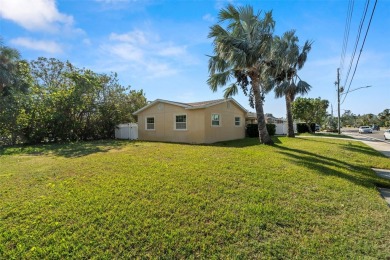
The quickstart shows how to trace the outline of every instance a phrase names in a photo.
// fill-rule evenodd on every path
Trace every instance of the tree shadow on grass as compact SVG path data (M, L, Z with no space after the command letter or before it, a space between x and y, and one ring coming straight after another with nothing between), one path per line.
M357 166L338 159L320 155L305 150L290 148L278 145L274 146L279 150L279 153L289 157L291 162L327 176L336 176L349 181L355 184L369 188L372 188L373 186L390 187L390 181L378 177L372 170L367 167ZM366 151L360 151L360 153L366 153ZM374 156L379 156L375 152Z
M114 140L100 140L96 141L80 142L74 143L52 144L25 145L21 145L8 147L0 147L0 156L7 155L53 155L60 156L68 158L72 158L85 156L96 153L107 152L114 149L119 149L124 146L134 142Z
M209 144L205 144L208 146L220 147L239 148L243 148L253 146L257 146L261 145L259 139L260 138L253 138L245 137L247 138L237 140L225 141ZM279 137L273 136L272 137L273 142L274 140L274 144L279 144L283 143L279 140Z
M387 158L386 156L379 152L366 145L358 145L358 142L362 142L360 140L352 139L350 140L352 141L346 140L342 140L343 141L347 142L344 144L340 143L341 140L336 140L338 139L329 139L317 138L319 139L313 138L301 138L303 139L310 142L314 142L330 144L335 144L340 145L343 149L348 150L354 152L364 153L369 156L378 156ZM382 141L378 141L376 142L380 142Z

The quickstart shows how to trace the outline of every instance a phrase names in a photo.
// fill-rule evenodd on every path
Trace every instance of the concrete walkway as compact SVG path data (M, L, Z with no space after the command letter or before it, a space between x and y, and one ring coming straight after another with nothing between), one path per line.
M351 137L364 143L388 157L390 157L390 142L383 140L385 139L380 139L372 137L367 134L363 134L347 132L342 132L343 135L351 136Z

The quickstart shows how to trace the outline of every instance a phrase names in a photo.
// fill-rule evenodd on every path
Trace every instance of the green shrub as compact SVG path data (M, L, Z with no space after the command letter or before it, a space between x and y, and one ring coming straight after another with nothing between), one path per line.
M276 132L276 125L274 124L266 124L267 130L269 134L269 135L274 136Z
M297 129L298 133L305 133L310 132L307 124L305 123L298 123L297 125ZM314 131L315 133L315 128L316 124L311 122L310 127L313 133Z
M246 136L249 137L259 137L258 126L257 124L248 124L246 128ZM275 135L276 129L276 125L274 124L266 124L267 130L270 136L271 134L271 136Z

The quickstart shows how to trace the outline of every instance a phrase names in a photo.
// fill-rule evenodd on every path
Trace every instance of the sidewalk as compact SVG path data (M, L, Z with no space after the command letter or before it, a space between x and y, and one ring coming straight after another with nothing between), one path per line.
M351 137L364 143L388 157L390 157L390 142L386 142L382 139L378 139L373 137L371 137L367 134L363 134L348 132L342 132L343 135L351 136Z

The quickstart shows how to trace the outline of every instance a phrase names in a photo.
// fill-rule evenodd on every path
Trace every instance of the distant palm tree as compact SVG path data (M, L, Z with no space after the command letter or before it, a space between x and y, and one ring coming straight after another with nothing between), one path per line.
M243 90L244 94L249 95L250 105L256 109L260 143L269 144L274 144L268 133L265 120L263 107L264 95L269 89L270 85L265 73L265 65L266 59L270 51L272 40L272 35L275 23L270 12L265 13L263 19L260 19L261 12L255 14L251 6L240 7L236 8L229 4L226 9L222 9L219 14L219 23L227 22L226 30L217 24L210 28L209 38L214 38L213 42L214 48L214 56L210 56L209 63L209 71L210 75L207 82L212 90L217 91L218 87L223 87L235 78L236 82L231 84L225 89L224 93L225 99L238 93L239 87Z
M295 137L293 126L293 118L291 109L291 105L297 94L306 94L312 87L306 82L300 79L297 73L304 65L307 59L308 53L311 49L312 42L306 41L301 50L298 44L298 38L295 34L295 30L284 32L283 37L276 36L273 43L272 52L273 56L272 60L275 64L276 71L274 71L276 85L274 90L277 98L284 96L286 101L286 105L288 128L288 137Z
M20 55L18 51L17 50L3 45L3 44L0 37L0 96L2 93L2 95L6 94L5 88L11 85L16 77L18 63L20 59Z

